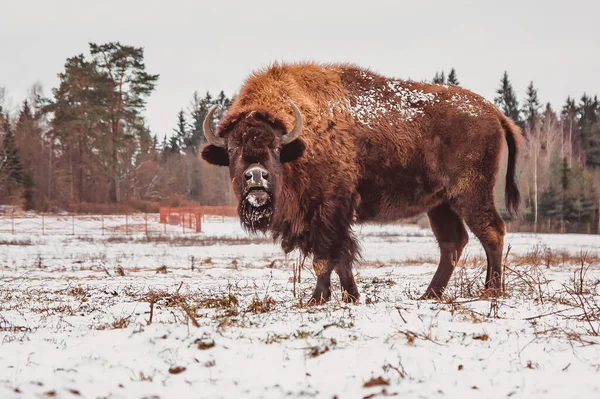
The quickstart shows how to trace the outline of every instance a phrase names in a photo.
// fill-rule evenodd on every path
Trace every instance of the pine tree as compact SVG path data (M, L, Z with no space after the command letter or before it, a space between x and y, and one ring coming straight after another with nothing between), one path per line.
M42 142L41 131L34 116L28 100L25 100L18 117L14 133L16 145L19 151L23 170L23 183L25 206L27 210L34 208L35 204L34 199L35 183L36 176L38 184L43 177L45 170L45 165L40 165L40 159L42 156Z
M539 128L540 118L540 113L539 111L541 107L538 97L537 88L536 90L531 81L526 90L526 97L524 101L523 108L523 112L525 120L525 128L527 133L530 134L534 132Z
M123 45L117 41L100 45L89 43L90 51L98 71L104 77L106 84L109 88L108 114L109 118L108 129L108 137L109 151L107 165L109 169L110 179L109 198L111 202L121 202L119 183L130 167L129 163L121 165L119 155L123 150L128 151L136 138L134 133L127 130L129 126L139 125L139 120L146 105L146 99L154 91L159 75L152 75L146 72L143 48Z
M569 166L572 166L573 151L575 147L582 148L577 138L579 137L577 121L577 110L574 99L573 100L569 95L561 111L561 121L563 128L563 134L564 140L567 144L566 149L569 155Z
M188 124L185 117L184 111L180 110L177 117L177 127L173 130L176 143L178 148L186 149L186 148L190 147L192 140L191 133L188 129Z
M215 100L214 103L219 105L218 111L216 114L216 119L219 120L224 116L231 104L231 100L225 95L224 91L221 91Z
M4 136L2 140L2 151L0 154L0 160L2 164L2 171L7 188L8 197L17 190L24 188L25 179L21 158L17 146L12 127L11 126L8 117L5 116L1 119L4 119L3 124Z
M445 84L446 82L444 71L442 69L441 73L437 72L437 70L435 74L432 82L435 84Z
M564 221L568 221L572 219L574 211L574 205L575 199L570 195L569 188L569 181L571 173L571 170L568 164L567 158L563 156L562 161L560 175L561 196L560 211L560 216L562 224L564 225ZM564 227L563 228L564 233Z
M110 119L108 111L111 95L111 89L103 75L99 72L95 63L87 61L82 54L66 59L63 73L59 73L59 86L52 90L53 98L46 101L46 105L42 109L43 113L52 117L49 134L53 144L60 153L55 163L61 167L48 175L48 196L51 197L52 190L70 202L97 201L103 197L87 183L92 183L85 177L92 177L94 181L106 179L109 174L109 159L108 126ZM59 193L63 187L53 182L55 173L58 179L65 182L67 193Z
M169 138L168 150L168 154L171 155L176 154L180 154L181 150L181 148L179 144L179 140L177 136L173 135Z
M169 142L166 135L164 137L163 135L163 140L160 146L161 156L161 161L163 164L167 161L168 157L171 152L169 145Z
M210 108L213 104L213 100L211 95L208 91L203 99L201 98L198 92L194 92L192 101L190 107L191 107L190 112L192 120L192 130L190 135L191 139L187 146L196 152L198 147L206 143L206 140L203 131L203 122Z
M452 85L459 86L460 84L457 78L457 75L454 67L452 67L450 73L449 73L447 82Z
M194 152L199 147L207 142L206 141L203 131L203 122L210 108L215 104L219 104L219 107L213 119L213 124L216 124L225 114L234 100L228 98L222 90L215 100L208 91L202 99L197 92L194 93L190 107L190 115L192 120L191 125L190 142L186 144L186 148L191 148Z
M587 166L594 168L600 167L600 133L596 128L597 121L600 120L600 104L597 97L593 98L584 93L577 108L578 124L582 149L585 156L585 162Z
M494 103L501 109L503 113L514 121L523 128L523 124L521 119L518 101L506 71L505 71L501 80L500 87L496 91L497 95L494 99Z

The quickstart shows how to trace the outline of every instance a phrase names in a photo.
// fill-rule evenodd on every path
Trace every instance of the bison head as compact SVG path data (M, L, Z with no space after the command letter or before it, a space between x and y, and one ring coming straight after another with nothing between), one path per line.
M265 112L257 111L246 113L225 126L218 132L226 137L221 137L212 131L211 122L217 106L212 107L205 118L203 127L205 136L210 144L203 149L202 154L203 159L212 164L229 167L230 176L234 191L239 201L238 210L242 225L248 230L265 232L270 227L275 208L281 195L284 163L293 161L302 156L305 150L305 144L298 138L302 129L302 114L295 104L289 100L295 116L295 124L291 131L287 131L283 122Z

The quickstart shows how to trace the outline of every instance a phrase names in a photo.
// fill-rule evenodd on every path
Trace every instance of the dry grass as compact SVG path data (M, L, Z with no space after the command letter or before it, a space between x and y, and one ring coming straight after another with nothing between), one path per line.
M363 384L363 388L367 388L379 386L389 386L390 382L387 380L381 377L376 377L378 378L372 378L368 381Z
M0 246L28 246L33 245L31 239L18 239L14 238L16 239L0 239Z
M269 312L275 309L277 304L275 300L267 295L264 299L260 299L256 295L250 305L246 308L246 312L249 312L255 314L259 314Z
M330 338L329 340L314 346L310 347L307 354L308 357L315 358L333 349L337 346L337 342L334 338Z
M534 324L541 319L557 315L565 320L577 321L580 327L576 328L551 329L539 332L545 334L559 334L569 339L587 344L592 343L583 336L600 336L600 311L599 294L600 280L590 278L590 268L598 266L599 258L588 253L570 254L552 251L545 246L537 245L524 255L509 256L510 246L504 260L503 296L488 298L483 288L486 265L486 261L483 257L464 258L456 265L454 275L441 300L446 309L468 321L479 323L502 317L501 308L508 298L530 301L551 310L525 319ZM548 273L551 268L560 270L564 268L574 269L573 274L568 283L558 285L551 280ZM488 300L489 306L488 314L470 309L469 303ZM420 335L409 331L401 332L410 344ZM472 338L483 340L490 339L484 335Z
M209 337L201 337L203 338L196 339L194 342L199 350L207 350L212 348L216 346L214 340Z
M109 323L97 326L96 329L97 330L123 329L128 327L129 326L131 322L130 317L124 317L116 319L111 323Z
M155 243L162 244L166 244L174 246L209 246L218 244L225 245L237 245L260 244L270 244L274 241L267 237L215 237L193 236L152 236L138 237L115 235L107 238L105 242L116 244L128 244L132 243L137 244Z
M201 299L198 305L203 308L228 310L230 309L237 308L238 304L238 300L235 295L229 293L227 295Z

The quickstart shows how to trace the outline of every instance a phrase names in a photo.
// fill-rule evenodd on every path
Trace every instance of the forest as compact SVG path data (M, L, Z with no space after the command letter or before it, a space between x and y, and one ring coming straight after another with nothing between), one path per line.
M199 89L173 118L173 131L162 139L150 130L144 117L147 100L153 93L160 76L146 71L143 48L112 42L103 44L89 43L89 53L68 58L59 74L59 83L47 97L38 83L32 84L28 96L19 103L18 110L4 107L7 94L0 80L0 205L14 205L21 209L42 212L80 212L85 213L156 212L159 206L208 205L234 205L227 168L217 168L200 160L198 151L205 142L202 125L210 106L220 104L214 123L226 112L236 94L210 93ZM511 83L508 73L504 72L498 82L494 104L520 126L525 138L518 165L518 181L522 196L521 217L510 222L509 229L519 231L600 233L600 104L595 93L577 93L566 98L564 103L554 107L540 98L532 80L520 100ZM453 67L449 73L437 72L430 82L460 85L456 71ZM503 205L503 179L498 179L496 201L504 217L509 220Z

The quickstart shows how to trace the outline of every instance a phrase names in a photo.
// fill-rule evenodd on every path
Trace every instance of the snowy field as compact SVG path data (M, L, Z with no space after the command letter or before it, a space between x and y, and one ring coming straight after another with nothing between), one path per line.
M297 282L293 271L299 260L296 254L286 259L277 245L262 237L248 237L234 220L204 222L202 233L158 235L65 234L58 232L44 235L0 233L0 398L54 397L59 398L230 398L263 397L374 398L392 396L407 398L600 398L600 240L599 236L509 234L506 240L511 248L506 260L506 296L495 301L478 297L484 276L481 246L472 238L442 301L418 301L435 271L438 252L431 230L399 225L356 227L362 244L363 261L355 270L362 300L357 306L339 303L339 287L334 287L336 297L326 306L305 308L315 281L308 259Z

